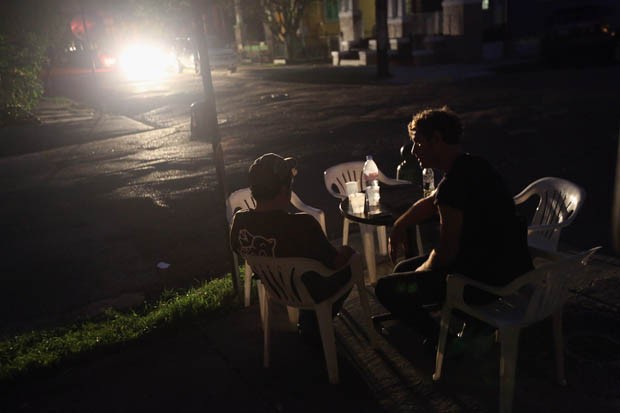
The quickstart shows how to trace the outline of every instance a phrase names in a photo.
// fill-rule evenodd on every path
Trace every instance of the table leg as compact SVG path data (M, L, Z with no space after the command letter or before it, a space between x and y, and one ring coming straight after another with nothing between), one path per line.
M379 254L382 256L386 256L388 252L387 251L387 231L385 226L378 226L377 229L377 237Z
M375 226L363 224L360 224L361 233L364 252L364 256L366 261L367 269L370 283L374 285L377 281L376 266L375 254L374 235Z

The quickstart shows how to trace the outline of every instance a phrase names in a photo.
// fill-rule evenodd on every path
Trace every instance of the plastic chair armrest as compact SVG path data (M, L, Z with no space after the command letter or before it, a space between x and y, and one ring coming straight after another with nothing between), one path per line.
M478 289L497 295L506 295L505 287L497 287L486 284L480 282L467 277L461 274L448 274L447 279L448 289L452 288L456 291L462 291L465 286L472 286Z
M553 251L545 249L539 248L529 245L528 248L531 257L541 258L545 260L551 261L555 261L569 257L571 255L566 253L557 251Z
M550 231L562 229L570 224L570 222L566 221L565 221L558 223L554 224L542 225L532 225L528 226L527 231L528 231L528 235L533 233Z
M535 188L530 185L513 197L513 198L515 205L518 205L525 202L526 201L532 196L536 194Z
M411 184L411 181L398 179L391 178L384 176L379 181L387 185L398 185Z

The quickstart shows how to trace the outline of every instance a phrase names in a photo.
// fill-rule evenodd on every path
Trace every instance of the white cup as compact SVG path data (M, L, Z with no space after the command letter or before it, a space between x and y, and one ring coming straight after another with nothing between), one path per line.
M348 196L350 207L353 213L358 214L362 214L364 211L365 201L365 197L364 193L359 192L358 194L357 192Z
M380 195L380 190L379 186L369 186L367 187L366 188L366 194L368 201L369 206L372 207L377 206L379 205Z
M354 193L360 192L359 191L359 189L358 182L354 181L347 181L349 182L345 182L345 188L347 197L348 196Z

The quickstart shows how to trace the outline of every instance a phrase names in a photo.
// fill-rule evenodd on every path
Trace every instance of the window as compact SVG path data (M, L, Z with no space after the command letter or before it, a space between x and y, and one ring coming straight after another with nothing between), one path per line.
M390 6L391 4L391 17L393 18L398 17L399 13L398 6L399 8L399 0L392 0Z
M338 0L324 0L324 11L325 21L327 22L331 22L338 21Z
M484 10L488 10L489 8L489 4L490 0L482 0L482 9Z

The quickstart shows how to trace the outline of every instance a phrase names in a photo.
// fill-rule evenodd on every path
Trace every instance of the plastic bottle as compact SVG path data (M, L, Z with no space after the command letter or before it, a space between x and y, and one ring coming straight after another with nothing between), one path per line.
M423 195L425 198L432 194L435 188L434 179L434 173L432 168L424 168L422 172L423 190Z
M378 168L372 157L373 156L368 155L364 164L363 169L363 173L364 185L365 187L370 186L378 186Z

